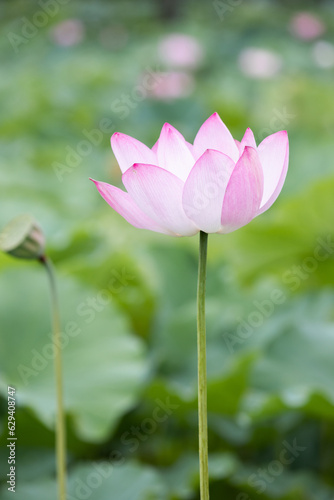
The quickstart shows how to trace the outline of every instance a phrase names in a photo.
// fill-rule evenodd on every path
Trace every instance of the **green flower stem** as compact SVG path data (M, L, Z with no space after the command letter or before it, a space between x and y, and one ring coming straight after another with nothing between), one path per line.
M198 358L198 402L199 424L199 452L200 474L200 500L209 500L209 482L208 459L208 436L207 413L207 378L206 355L206 334L205 311L206 270L207 260L207 248L208 234L201 231L200 234L199 257L198 278L197 301L197 336Z
M63 400L62 368L61 347L60 338L61 328L58 298L54 272L51 260L45 256L40 257L40 262L44 265L48 275L51 294L52 317L53 333L53 338L55 353L55 369L57 404L56 427L56 455L57 469L58 491L58 496L59 500L66 500L66 439L65 420Z

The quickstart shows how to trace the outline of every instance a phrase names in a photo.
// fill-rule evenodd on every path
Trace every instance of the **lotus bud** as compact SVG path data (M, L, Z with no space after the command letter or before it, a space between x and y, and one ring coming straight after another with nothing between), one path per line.
M41 259L44 254L45 246L45 238L41 229L35 220L30 215L24 214L15 218L8 223L0 233L0 250L15 257L25 259Z

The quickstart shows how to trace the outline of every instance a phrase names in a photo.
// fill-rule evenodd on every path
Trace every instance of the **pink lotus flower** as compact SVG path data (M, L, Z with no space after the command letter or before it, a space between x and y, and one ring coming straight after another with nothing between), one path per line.
M159 139L151 149L132 137L116 132L111 139L112 148L123 173L122 180L127 192L104 182L93 181L106 202L131 224L136 227L175 236L191 236L201 231L208 233L229 233L247 224L255 217L265 211L274 203L282 188L287 173L289 150L287 132L281 131L270 135L257 146L252 132L248 127L241 142L235 140L216 112L201 126L192 146L175 128L168 124L163 125Z

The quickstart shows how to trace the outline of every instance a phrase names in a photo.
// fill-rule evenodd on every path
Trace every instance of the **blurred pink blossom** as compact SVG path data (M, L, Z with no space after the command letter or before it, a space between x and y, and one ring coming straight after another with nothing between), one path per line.
M243 73L250 77L262 79L270 78L276 75L280 70L282 66L282 60L280 56L269 50L260 48L250 47L242 51L239 57L239 66Z
M75 45L80 43L84 39L85 33L85 29L83 24L80 20L76 19L68 19L55 25L51 30L51 37L54 42L55 43L60 46L67 47Z
M310 40L314 39L318 37L324 33L326 29L324 24L318 17L311 13L307 12L299 12L292 17L290 24L290 29L293 35L298 38L304 40Z
M159 100L166 100L182 98L187 97L193 92L195 85L194 79L191 75L184 71L173 71L171 72L161 72L155 74L156 78L155 79L157 83L153 87L149 89L149 95L153 98Z
M163 38L158 47L159 54L162 62L169 66L193 69L199 65L203 58L203 50L202 46L195 37L182 34L170 34Z

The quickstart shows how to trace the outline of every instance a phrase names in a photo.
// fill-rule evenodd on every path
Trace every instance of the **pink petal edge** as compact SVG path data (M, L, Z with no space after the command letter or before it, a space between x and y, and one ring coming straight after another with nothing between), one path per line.
M268 209L274 203L282 189L288 171L289 155L289 144L287 131L279 131L265 138L258 147L258 151L264 174L264 192L259 211L258 211L257 215L259 215Z
M221 233L229 233L249 223L256 215L262 198L263 190L263 173L261 164L256 149L246 146L244 152L235 167L232 174L226 189L222 210L221 221L223 228Z
M176 176L170 172L154 165L140 164L136 164L123 175L123 183L131 197L134 201L147 216L151 218L164 228L172 233L176 236L190 236L197 233L198 229L184 212L182 204L182 195L184 183Z
M132 137L122 133L116 132L111 136L111 146L115 156L123 173L135 163L141 162L144 163L157 164L157 158L155 153L143 143Z
M159 167L165 169L178 177L182 180L185 181L194 163L194 158L190 152L185 140L182 135L173 127L166 122L162 128L158 141L157 154ZM148 163L139 161L138 163Z
M239 156L238 148L230 132L217 113L214 113L206 120L200 128L194 140L194 151L196 159L197 159L203 154L205 150L210 149L216 150L225 154L231 158L235 162L238 160Z
M99 192L106 202L129 223L135 227L162 233L169 234L169 232L165 230L153 220L151 219L143 212L139 208L132 199L129 194L114 186L104 182L97 181L91 178L90 179L97 188Z
M225 191L235 164L232 159L221 152L209 149L204 152L202 156L198 159L191 171L185 183L182 200L183 205L186 215L203 231L210 233L218 232L221 228L221 215Z

